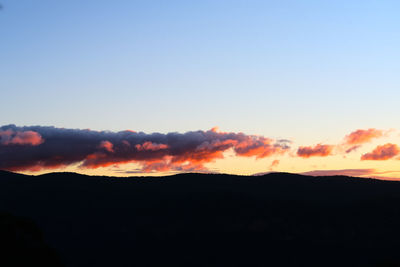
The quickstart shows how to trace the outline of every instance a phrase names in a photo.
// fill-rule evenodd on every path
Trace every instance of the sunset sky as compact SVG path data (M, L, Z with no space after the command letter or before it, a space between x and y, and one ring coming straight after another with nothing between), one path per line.
M0 169L29 173L64 171L121 176L134 175L158 175L189 171L249 174L278 171L314 174L341 174L369 177L400 178L400 63L400 2L395 0L313 1L252 1L219 0L189 1L97 1L0 0L0 151Z

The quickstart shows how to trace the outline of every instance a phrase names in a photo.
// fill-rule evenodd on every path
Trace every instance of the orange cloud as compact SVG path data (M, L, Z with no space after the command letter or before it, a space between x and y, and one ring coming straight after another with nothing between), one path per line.
M365 130L357 130L351 133L345 137L345 143L349 145L358 145L370 142L372 139L381 137L384 135L384 131L372 128Z
M25 145L36 146L42 144L44 141L41 136L41 135L36 132L32 131L20 131L6 130L4 131L0 131L0 144L5 145Z
M299 147L297 151L297 155L300 157L306 158L313 157L325 157L331 155L334 148L334 146L333 145L329 145L317 144L316 146L312 147L311 146Z
M387 143L389 144L382 145L375 148L372 152L362 155L361 160L386 160L391 159L400 154L400 148L395 144Z
M344 150L347 154L357 150L358 149L364 144L371 142L372 140L378 138L383 137L390 131L385 131L372 128L365 130L360 129L353 132L348 135L345 136L344 141L342 144L337 146L337 147L340 151Z
M253 136L246 139L234 146L234 150L238 156L242 156L249 157L254 156L258 159L262 158L267 157L274 154L282 154L287 150L285 146L277 145L273 145L273 140L263 137L259 137Z

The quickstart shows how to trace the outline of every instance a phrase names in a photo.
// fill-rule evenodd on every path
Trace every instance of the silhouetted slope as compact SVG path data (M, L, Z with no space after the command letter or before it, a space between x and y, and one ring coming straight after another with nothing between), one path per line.
M33 222L25 218L17 217L7 213L0 213L0 266L15 267L25 266L36 267L52 267L63 266L54 250L47 245L43 240L42 233Z
M0 210L32 218L42 229L47 242L56 249L67 266L394 266L385 263L400 263L400 183L395 182L343 177L313 177L280 173L274 173L259 177L253 177L207 174L183 174L161 178L115 178L84 176L72 173L56 173L33 177L0 172Z

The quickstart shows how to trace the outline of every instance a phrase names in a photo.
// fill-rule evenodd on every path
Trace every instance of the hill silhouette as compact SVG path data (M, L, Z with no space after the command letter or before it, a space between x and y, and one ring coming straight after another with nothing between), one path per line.
M398 182L340 176L326 177L314 177L284 173L273 173L262 176L237 176L217 174L181 174L167 177L139 178L118 178L80 175L75 173L55 173L37 176L28 176L1 171L0 176L0 211L30 218L43 232L44 241L56 250L65 266L400 266L400 186Z

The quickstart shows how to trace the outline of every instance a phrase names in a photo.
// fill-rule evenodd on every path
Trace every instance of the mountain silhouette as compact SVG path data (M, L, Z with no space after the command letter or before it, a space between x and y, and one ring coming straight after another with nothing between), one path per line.
M272 173L261 176L240 176L217 174L181 174L165 177L122 178L98 176L89 176L72 173L54 173L36 176L30 176L0 171L0 213L29 219L43 232L42 241L54 249L65 266L400 266L400 186L399 182L341 176L315 177L285 173ZM26 250L16 249L21 257L29 254ZM42 256L57 259L51 253ZM8 232L0 228L0 233Z

